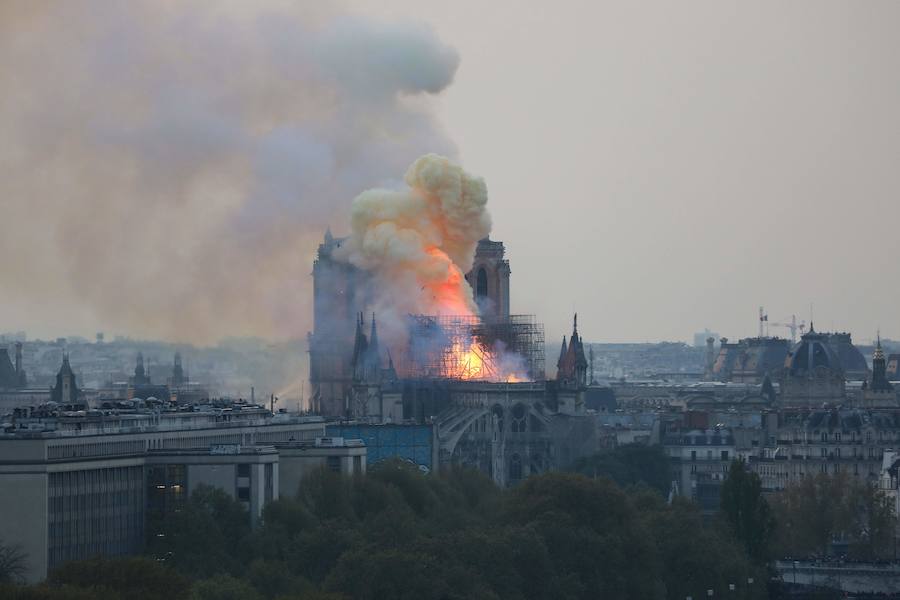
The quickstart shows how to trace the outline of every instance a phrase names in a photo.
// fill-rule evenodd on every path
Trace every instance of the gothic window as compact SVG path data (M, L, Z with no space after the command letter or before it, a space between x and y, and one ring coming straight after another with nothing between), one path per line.
M488 285L487 272L482 266L477 272L476 283L476 297L484 297L488 296Z
M521 479L522 479L522 464L521 457L517 454L513 454L510 459L509 472L509 478L512 483Z
M527 414L524 405L520 403L513 406L512 414L511 431L514 433L525 433L527 430L527 419L526 421Z

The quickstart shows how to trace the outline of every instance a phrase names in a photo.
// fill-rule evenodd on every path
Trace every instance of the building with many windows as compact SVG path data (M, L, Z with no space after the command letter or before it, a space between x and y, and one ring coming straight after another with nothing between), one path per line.
M20 545L28 557L28 581L42 580L49 570L69 560L138 552L143 547L148 524L154 517L165 518L202 483L223 489L247 507L252 524L258 520L266 503L279 497L279 474L282 469L291 474L292 487L297 488L295 475L319 464L351 456L344 472L364 471L365 446L359 441L332 447L320 445L315 457L294 449L303 444L316 445L316 439L325 437L325 422L320 418L274 414L258 406L235 404L230 407L174 410L145 409L65 412L55 409L17 409L11 422L3 424L0 440L0 538L6 543Z
M727 477L731 461L737 458L745 460L752 471L759 474L764 492L777 492L809 475L842 473L876 485L881 477L884 456L893 456L900 443L900 410L870 410L837 408L809 409L798 408L765 411L758 422L729 422L714 413L686 412L660 424L660 440L672 462L673 479L680 494L692 497L707 511L717 511L719 500L719 488Z

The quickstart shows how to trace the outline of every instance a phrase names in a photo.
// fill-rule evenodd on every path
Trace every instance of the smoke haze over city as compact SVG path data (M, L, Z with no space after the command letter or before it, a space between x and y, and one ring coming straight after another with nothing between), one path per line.
M700 3L692 11L661 3L651 10L628 3L565 3L524 7L518 3L396 1L383 8L356 1L323 9L319 3L248 3L112 2L95 11L69 3L5 2L0 10L0 194L3 210L2 327L47 336L104 331L205 343L227 336L297 337L309 330L310 263L326 226L347 236L352 199L369 187L401 188L406 167L425 152L444 153L485 178L490 194L495 238L505 241L512 260L515 312L538 313L552 334L565 332L573 308L580 312L588 338L611 340L685 339L704 326L733 337L755 333L757 307L764 304L773 320L814 317L819 327L850 330L860 339L900 335L895 272L899 142L898 4L874 1L855 11L845 2ZM566 306L545 292L565 289Z
M347 13L294 4L112 2L93 12L81 4L14 2L0 8L3 104L0 110L0 161L4 224L2 267L4 327L52 336L106 329L119 333L203 343L229 336L296 337L308 330L309 269L315 246L328 224L347 227L351 199L366 187L401 185L406 166L427 150L453 155L454 147L435 122L424 96L441 92L453 79L459 56L424 24L370 19Z

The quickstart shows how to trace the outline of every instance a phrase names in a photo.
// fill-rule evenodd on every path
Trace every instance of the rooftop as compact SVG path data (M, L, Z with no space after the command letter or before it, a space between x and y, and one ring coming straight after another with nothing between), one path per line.
M115 408L80 410L70 410L50 402L38 407L17 408L0 422L0 438L29 438L85 436L89 435L133 433L256 426L284 424L323 423L324 419L318 416L304 416L288 413L273 413L260 405L237 402L178 406L167 404L151 405L133 402L120 402Z

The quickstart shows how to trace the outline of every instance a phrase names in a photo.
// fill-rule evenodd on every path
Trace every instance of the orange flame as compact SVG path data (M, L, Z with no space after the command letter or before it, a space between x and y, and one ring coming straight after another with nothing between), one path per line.
M435 246L428 246L426 252L430 258L429 271L435 271L440 272L442 276L427 280L423 283L422 290L430 296L431 305L436 307L439 314L451 315L472 316L476 314L474 302L471 298L471 289L466 281L463 273L444 251Z
M467 316L477 316L476 307L471 296L471 289L466 281L462 272L443 250L435 246L428 246L425 251L431 259L430 269L443 271L444 276L426 280L422 286L423 292L429 295L432 306L436 306L440 314ZM474 381L515 382L529 381L526 374L512 371L508 372L496 361L492 351L485 348L473 338L467 346L457 340L450 349L449 372L442 374L446 377Z

